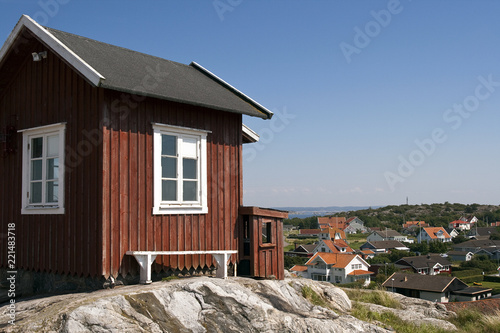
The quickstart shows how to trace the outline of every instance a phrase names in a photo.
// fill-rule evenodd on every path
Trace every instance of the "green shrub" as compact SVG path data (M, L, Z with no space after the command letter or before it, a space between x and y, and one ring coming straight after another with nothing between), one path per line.
M452 274L452 275L461 279L466 277L480 275L482 274L482 270L478 268L469 268L469 269L457 271L456 272L454 268Z
M459 279L465 283L467 283L480 282L484 280L484 276L482 275L477 275L473 276L470 276L461 278Z
M499 282L500 284L500 276L484 276L484 281L493 282Z

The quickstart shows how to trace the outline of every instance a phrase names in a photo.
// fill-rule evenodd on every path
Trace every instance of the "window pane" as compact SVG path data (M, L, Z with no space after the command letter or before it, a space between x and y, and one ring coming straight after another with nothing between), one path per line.
M177 139L175 136L167 135L162 135L162 151L161 155L165 155L176 156L177 154L177 149L176 145Z
M42 180L42 160L35 160L31 162L31 180Z
M57 135L52 135L47 137L47 156L50 157L58 156L59 154L59 136Z
M271 235L271 222L263 222L262 225L262 242L263 244L272 242Z
M184 158L183 161L183 178L186 179L197 179L197 160Z
M31 141L31 152L32 150L31 157L33 158L37 158L42 157L43 142L43 138L41 137L37 138L33 138Z
M46 200L49 204L50 203L58 202L58 182L56 181L50 181L52 182L47 182L47 191Z
M47 162L47 179L58 179L59 164L59 160L58 158L54 158L52 159L48 159Z
M177 181L173 180L163 180L162 183L162 201L176 201L177 199Z
M161 162L162 160L162 166L161 164L162 170L162 178L177 178L177 158L166 157L162 157Z
M184 137L182 143L182 155L185 157L197 158L197 144L198 140L195 138L188 138Z
M30 203L41 203L42 201L42 183L40 182L33 182L31 183L30 196Z
M196 196L197 188L197 182L195 181L184 181L183 184L183 201L197 201L197 194Z

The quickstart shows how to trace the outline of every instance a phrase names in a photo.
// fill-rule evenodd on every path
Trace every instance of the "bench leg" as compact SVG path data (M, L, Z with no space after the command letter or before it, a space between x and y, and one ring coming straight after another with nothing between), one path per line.
M216 277L219 278L227 279L228 278L227 273L227 263L230 256L230 254L224 253L222 254L213 254L213 256L217 262Z
M151 266L157 256L149 254L147 255L134 255L134 256L139 264L140 268L140 283L143 284L149 284L152 282L151 277Z

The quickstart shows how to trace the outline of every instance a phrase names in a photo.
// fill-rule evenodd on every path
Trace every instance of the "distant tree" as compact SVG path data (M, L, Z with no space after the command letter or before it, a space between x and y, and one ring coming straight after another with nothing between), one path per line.
M389 257L390 262L394 263L400 259L404 257L414 256L415 254L415 253L402 250L392 250L388 257Z
M438 241L432 241L430 242L429 243L429 252L434 253L444 253L448 252L449 248L447 244L447 243L442 242Z
M470 239L466 238L463 234L461 234L457 235L454 239L453 237L452 241L454 244L459 244L469 240Z
M301 257L296 257L288 256L284 256L284 267L285 269L289 269L295 265L303 265L308 259L309 258Z
M496 261L489 260L488 256L484 255L475 255L471 261L465 261L460 264L460 267L465 268L478 268L485 272L485 273L490 272L496 271L497 266Z
M389 254L379 254L368 260L366 261L370 264L380 264L391 263L391 261L388 255Z
M493 240L500 240L500 233L496 233L489 236L491 237L488 239Z
M429 252L429 244L426 242L423 242L419 243L412 243L408 244L408 248L409 247L411 252L417 252L423 255L428 254Z

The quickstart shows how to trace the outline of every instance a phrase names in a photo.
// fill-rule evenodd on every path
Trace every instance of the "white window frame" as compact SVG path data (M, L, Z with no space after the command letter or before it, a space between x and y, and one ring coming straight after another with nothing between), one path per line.
M17 131L23 135L22 176L22 200L21 214L27 215L36 214L65 214L64 204L65 192L65 154L64 150L65 146L65 141L66 123L58 123L50 125L21 130ZM42 151L46 151L46 136L56 134L59 136L58 156L59 160L58 173L58 201L53 203L42 202L41 204L30 204L30 184L31 170L30 166L31 156L31 138L44 137L43 143L44 147ZM46 184L45 175L42 175L42 193L46 190ZM45 165L46 157L44 152L43 160ZM41 198L45 198L44 193ZM45 170L44 166L41 170Z
M156 123L153 123L153 200L153 215L170 214L204 214L208 213L208 205L207 194L208 190L207 179L207 135L209 131ZM179 140L185 137L191 139L196 138L197 142L198 156L197 168L199 184L198 185L198 195L196 201L182 201L182 183L177 184L177 201L162 201L162 183L161 160L162 144L161 135L177 136L177 147L179 147ZM179 183L182 168L182 151L178 151L177 177Z

